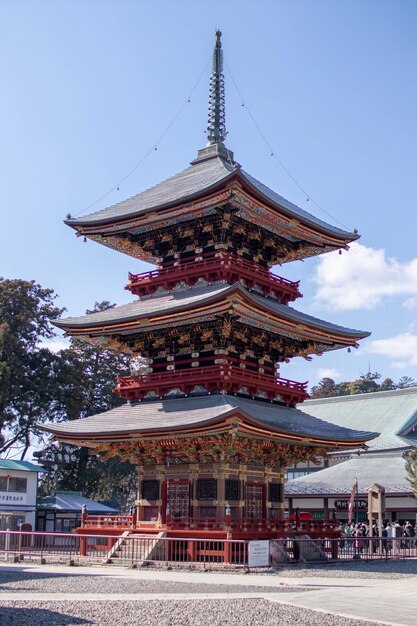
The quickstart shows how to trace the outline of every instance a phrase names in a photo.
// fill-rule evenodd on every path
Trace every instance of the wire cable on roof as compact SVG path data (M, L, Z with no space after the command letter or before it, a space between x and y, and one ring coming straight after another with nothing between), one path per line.
M191 97L197 88L203 77L204 76L211 61L211 58L205 66L184 102L182 104L170 122L156 141L136 164L116 183L107 191L104 193L93 202L72 217L77 217L98 203L114 191L120 189L120 185L130 177L142 164L152 152L157 151L159 145L165 137L171 128L175 123L185 108L191 101Z
M279 157L269 141L264 134L244 99L242 94L234 78L226 61L224 61L226 68L239 97L240 97L242 105L247 112L259 134L268 148L271 156L276 160L289 177L302 192L306 196L306 200L311 202L321 211L345 229L350 230L349 228L338 220L331 214L321 207L306 191L297 180Z

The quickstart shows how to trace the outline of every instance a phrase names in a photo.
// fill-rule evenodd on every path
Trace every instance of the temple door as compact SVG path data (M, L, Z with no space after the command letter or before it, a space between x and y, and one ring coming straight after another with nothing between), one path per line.
M185 518L189 517L190 507L190 485L189 481L169 481L167 484L167 508L172 518Z
M265 501L264 494L264 486L260 483L246 483L245 488L245 517L252 520L261 520L264 516Z

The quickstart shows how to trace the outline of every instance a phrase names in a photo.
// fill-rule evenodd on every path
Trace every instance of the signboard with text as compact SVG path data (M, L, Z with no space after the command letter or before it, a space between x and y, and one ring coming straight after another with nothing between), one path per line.
M348 511L349 507L349 500L340 499L335 501L334 506L336 510L341 511ZM367 500L360 499L354 501L354 509L360 511L366 511L368 507L368 503Z
M248 566L251 567L269 566L269 540L260 540L258 541L248 541Z
M0 505L8 504L9 505L18 505L27 504L27 493L9 492L4 492L0 491Z

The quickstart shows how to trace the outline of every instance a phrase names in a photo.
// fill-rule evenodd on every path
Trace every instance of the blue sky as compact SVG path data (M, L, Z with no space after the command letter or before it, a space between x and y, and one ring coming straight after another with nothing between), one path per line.
M417 377L417 287L416 212L417 119L416 42L417 4L412 0L300 0L216 1L209 2L117 0L27 1L0 0L0 59L3 97L0 102L1 241L0 275L34 280L55 290L70 315L81 314L97 300L130 301L124 288L128 271L144 271L144 264L90 242L83 244L63 222L66 214L81 214L149 153L130 177L86 212L97 210L128 197L185 168L205 142L209 69L215 27L222 29L225 58L227 145L244 168L271 188L321 219L359 231L362 237L350 252L286 265L277 272L300 281L304 297L295 307L341 325L373 331L358 351L325 354L309 363L297 358L281 374L314 384L321 376L332 373L336 380L354 379L371 368L397 380L402 374ZM302 192L275 159L249 117L248 108L278 157L306 192Z

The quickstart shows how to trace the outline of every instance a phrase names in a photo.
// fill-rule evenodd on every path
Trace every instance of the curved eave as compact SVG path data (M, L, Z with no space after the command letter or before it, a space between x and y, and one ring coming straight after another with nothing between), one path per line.
M218 417L203 419L187 424L159 427L156 425L151 428L141 428L131 429L128 431L117 428L104 434L98 431L89 433L80 434L74 433L59 429L59 425L48 426L42 425L42 429L60 438L65 438L73 440L90 441L100 442L109 440L128 441L139 438L145 438L153 436L168 436L186 434L197 436L203 432L208 432L214 430L218 431L226 418L235 412L232 408Z
M271 427L267 428L259 421L247 416L240 430L246 434L267 436L273 434L277 437L293 443L298 444L317 446L326 446L350 449L357 446L361 448L366 447L366 442L377 437L379 433L363 432L359 438L355 439L349 439L338 437L320 437L297 433L283 428L275 429Z
M217 292L228 293L235 285L228 286L218 287L213 294L208 293L206 297L203 297L194 303L190 303L188 299L184 302L178 302L170 305L168 309L159 310L155 312L146 311L142 313L136 310L132 315L118 319L102 320L95 322L88 318L95 317L95 313L77 318L69 318L66 320L54 320L52 324L68 332L98 331L121 324L133 323L139 321L143 318L157 317L169 313L177 314L183 312L188 312L201 304L209 304L218 300ZM150 298L144 301L137 300L130 304L134 304L139 305L143 303L155 302L158 298ZM196 291L203 291L203 288L197 288ZM109 309L109 311L116 311L118 307L114 309ZM193 290L190 289L183 293L188 293ZM130 305L122 305L122 307L126 307ZM85 319L85 322L80 321Z
M300 312L287 305L283 305L274 300L253 294L247 291L239 282L229 286L221 287L205 294L203 289L200 298L191 303L188 299L182 303L176 303L156 312L152 312L147 309L140 313L140 305L158 300L150 298L144 302L138 301L131 304L136 306L135 310L129 315L118 319L113 317L117 309L111 309L111 318L107 321L102 313L52 322L58 327L70 334L96 334L109 332L118 333L123 333L142 320L148 320L162 317L166 320L160 323L167 323L167 318L186 312L189 314L198 309L204 308L207 314L207 308L214 304L238 307L246 307L256 313L266 313L272 322L281 320L285 323L293 326L294 332L302 330L322 335L324 342L330 334L335 342L339 341L348 345L369 336L370 332L346 328L332 324ZM237 302L233 301L233 296L237 297ZM100 314L99 320L93 320ZM126 308L130 305L122 305Z
M102 231L101 227L120 224L124 222L129 222L143 216L147 213L162 212L182 204L200 200L211 194L221 190L224 186L236 177L236 171L229 172L220 180L206 187L202 190L182 196L156 206L138 210L133 212L128 212L122 215L87 221L88 216L83 219L68 219L64 220L65 224L84 234L84 228L88 229L88 234L98 234Z
M366 331L351 329L326 322L320 319L298 311L288 305L284 305L273 300L249 293L245 289L245 294L248 294L252 301L254 301L259 308L264 310L269 313L274 312L277 308L276 314L278 319L286 320L291 323L300 325L312 331L332 332L337 339L344 339L359 340L368 337L371 333ZM270 303L270 307L267 306L266 302Z
M183 437L201 436L230 431L237 431L254 437L269 438L273 437L285 443L315 447L343 448L347 449L365 447L367 441L376 437L378 433L362 432L358 438L334 437L321 437L304 434L280 427L276 428L268 426L249 415L244 411L232 407L220 416L215 418L203 419L197 423L183 424L179 426L145 428L133 430L128 432L117 429L106 433L94 432L81 434L65 432L57 426L42 426L42 429L63 440L85 442L97 444L108 441L117 442L166 437L171 438L176 436Z
M139 208L135 211L128 211L117 216L113 215L101 218L93 218L94 214L82 218L70 218L63 222L81 234L89 235L102 234L106 227L115 226L130 222L149 213L162 213L167 210L178 207L186 203L202 200L215 193L229 186L236 180L241 187L258 201L274 212L280 213L285 217L322 235L336 239L334 246L336 249L339 244L343 246L360 238L358 234L342 230L319 219L293 204L277 194L239 168L237 168L229 172L225 169L225 175L215 182L197 191L180 196L163 203L145 208ZM282 204L275 199L282 198ZM257 182L259 186L251 181Z
M276 201L266 193L263 193L261 189L252 183L250 179L244 173L239 171L239 180L242 184L243 188L248 191L261 202L265 204L270 208L282 214L288 218L297 221L301 224L320 232L321 233L341 240L347 243L360 239L360 235L358 234L340 229L320 220L314 216L309 217L309 213L283 198L282 200L294 206L294 210ZM279 196L277 194L258 181L257 182L263 187L274 195Z

